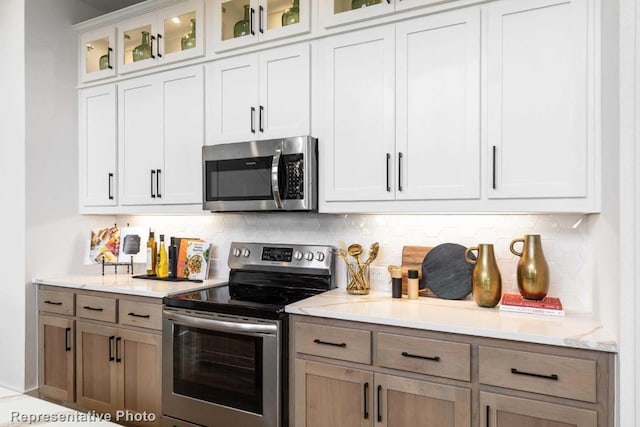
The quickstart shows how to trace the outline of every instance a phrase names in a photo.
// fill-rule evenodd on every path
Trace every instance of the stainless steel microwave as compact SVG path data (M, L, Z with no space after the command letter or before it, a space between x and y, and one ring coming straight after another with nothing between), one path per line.
M203 209L215 212L263 211L317 211L317 139L307 136L205 146L203 150Z

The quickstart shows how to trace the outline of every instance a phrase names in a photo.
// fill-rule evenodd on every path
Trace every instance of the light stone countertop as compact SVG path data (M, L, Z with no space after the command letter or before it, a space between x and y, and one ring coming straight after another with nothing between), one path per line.
M520 313L500 312L498 308L480 308L472 300L456 301L422 297L416 300L400 299L393 299L388 292L373 291L369 295L363 296L348 294L344 288L338 288L286 306L286 313L419 329L559 346L613 352L618 352L618 344L613 334L603 328L600 322L593 320L590 315L569 314L562 316L535 315Z
M9 426L13 427L22 426L35 426L39 425L56 426L56 425L69 427L80 426L92 426L96 425L108 427L120 425L98 418L106 415L95 413L83 413L40 399L4 388L0 387L0 426Z
M50 278L40 277L32 279L33 284L40 284L70 288L140 296L160 298L185 292L193 291L210 287L223 285L227 283L227 279L209 279L201 283L192 282L186 281L178 282L133 278L130 274L119 274L91 275L76 275L58 276Z

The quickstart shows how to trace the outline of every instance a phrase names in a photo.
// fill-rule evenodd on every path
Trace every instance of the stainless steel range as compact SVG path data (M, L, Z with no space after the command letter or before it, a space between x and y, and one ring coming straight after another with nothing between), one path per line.
M288 427L288 320L283 308L288 304L334 288L334 260L331 246L320 246L233 242L231 246L228 261L230 269L228 285L164 298L163 336L163 425L167 426L256 427Z

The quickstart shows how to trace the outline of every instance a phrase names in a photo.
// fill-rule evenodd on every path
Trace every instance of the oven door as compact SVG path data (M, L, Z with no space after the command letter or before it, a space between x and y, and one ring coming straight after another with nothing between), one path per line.
M250 319L211 313L166 308L163 317L163 415L207 426L279 427L281 423L281 383L280 322L275 320Z

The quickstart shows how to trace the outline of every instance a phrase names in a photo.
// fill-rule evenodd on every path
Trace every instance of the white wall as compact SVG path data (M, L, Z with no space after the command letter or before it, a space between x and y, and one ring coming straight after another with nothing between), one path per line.
M25 309L24 277L25 265L25 117L24 68L24 0L1 0L0 5L0 27L4 33L0 40L0 57L2 61L0 68L0 178L0 197L2 209L3 237L4 244L0 245L0 269L3 273L3 279L0 285L0 335L4 351L0 351L0 386L18 390L23 388L24 365L25 327L24 317Z

